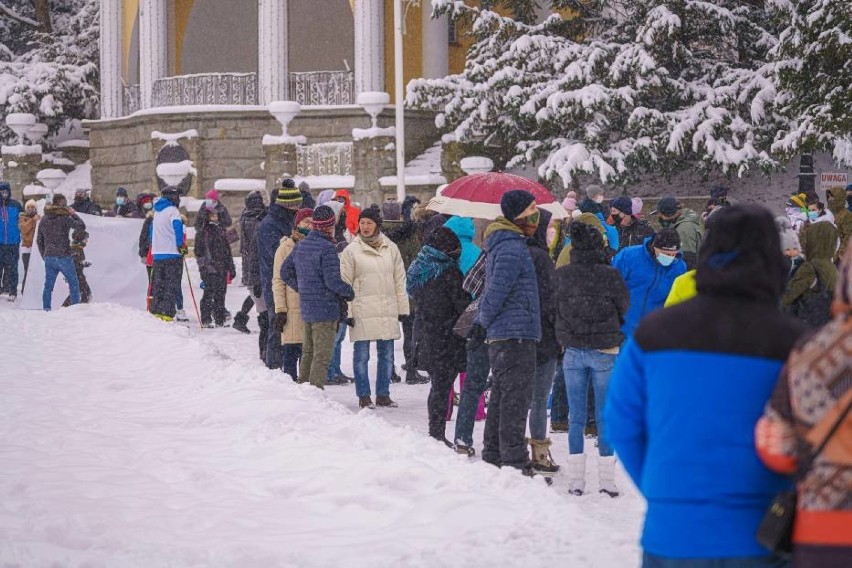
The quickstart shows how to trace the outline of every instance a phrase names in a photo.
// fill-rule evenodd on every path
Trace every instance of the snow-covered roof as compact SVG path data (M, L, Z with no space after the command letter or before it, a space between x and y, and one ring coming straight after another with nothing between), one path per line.
M0 154L5 155L14 155L19 156L36 155L42 153L42 146L37 144L35 145L24 145L23 144L8 146L4 145L0 146Z
M158 131L153 131L151 134L151 139L161 140L172 146L177 145L177 141L184 138L189 139L197 138L199 135L197 129L191 129L176 133L165 133Z
M283 144L302 145L307 144L307 140L305 136L275 135L264 135L262 141L262 146Z
M352 130L353 139L356 140L368 139L378 137L394 137L396 132L394 127L381 128L375 127L370 127L372 128L362 129L356 128Z
M61 142L56 145L57 148L89 148L90 144L89 140L81 139L74 139L72 140L68 140Z
M322 176L297 176L292 179L297 183L306 182L312 190L333 189L350 189L354 187L355 178L351 175L324 175Z
M266 181L262 179L232 178L225 178L217 180L214 184L214 188L218 191L245 191L247 192L259 190L265 190L266 185Z

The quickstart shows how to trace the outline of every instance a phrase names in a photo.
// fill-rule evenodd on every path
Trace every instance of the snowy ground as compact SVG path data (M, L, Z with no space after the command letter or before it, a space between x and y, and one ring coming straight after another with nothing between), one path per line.
M638 537L644 504L621 470L617 479L624 495L614 500L596 493L594 461L588 474L590 495L569 497L557 476L553 487L456 455L425 436L427 386L393 385L391 394L400 408L358 411L353 387L328 387L324 392L292 382L281 373L267 370L256 358L256 334L246 336L228 328L203 331L159 322L145 313L113 305L95 304L46 312L0 308L4 365L0 387L0 566L138 567L229 566L299 567L364 566L514 566L547 565L619 567L639 565ZM566 434L555 434L555 461L564 463L567 450ZM245 296L245 288L230 287L227 304L234 313ZM343 369L351 375L351 345L345 341ZM476 425L477 452L481 450L482 423ZM596 451L587 439L587 453Z

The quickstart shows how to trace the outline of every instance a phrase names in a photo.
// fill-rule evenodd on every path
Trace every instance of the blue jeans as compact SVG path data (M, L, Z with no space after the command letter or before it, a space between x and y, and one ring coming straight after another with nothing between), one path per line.
M547 403L553 383L557 364L557 358L553 358L537 362L536 373L534 380L532 397L528 421L529 425L530 437L536 440L544 440L547 436Z
M45 280L43 292L43 310L51 310L52 294L58 274L61 273L67 280L70 292L70 301L71 305L80 303L80 289L75 267L72 257L68 256L50 256L44 258L45 264Z
M466 368L467 376L459 400L455 431L454 441L467 446L473 446L473 434L475 419L480 397L485 390L490 368L488 345L484 342L483 338L473 337L468 341L467 348Z
M645 552L643 556L642 568L787 568L791 565L790 561L775 556L733 558L670 558L658 556Z
M302 344L284 344L282 347L282 364L281 368L283 372L289 375L294 381L298 381L298 367L302 352Z
M584 449L584 429L587 421L588 403L588 393L590 382L594 390L595 402L595 414L598 432L598 448L601 456L610 456L614 453L607 440L603 412L608 382L616 357L593 349L577 349L568 347L565 352L563 363L569 410L569 427L568 438L570 454L581 454Z
M394 361L394 340L376 340L378 359L376 385L376 396L389 396L389 391ZM354 369L356 392L357 397L367 397L371 395L368 367L370 356L370 341L355 341L354 346L353 363Z
M552 387L550 417L551 423L556 422L567 422L568 418L568 412L567 395L564 377L564 368L562 364L558 364Z
M338 332L336 337L331 360L327 374L327 379L333 379L343 374L341 367L341 358L342 342L346 334L346 323L341 322L338 327Z

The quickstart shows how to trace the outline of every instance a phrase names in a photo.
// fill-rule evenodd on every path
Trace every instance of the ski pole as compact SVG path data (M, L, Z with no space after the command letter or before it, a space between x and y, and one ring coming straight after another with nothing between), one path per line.
M191 296L200 327L203 331L203 327L197 302L195 297L194 290L189 272L188 264L184 256L183 260L188 283L189 285Z

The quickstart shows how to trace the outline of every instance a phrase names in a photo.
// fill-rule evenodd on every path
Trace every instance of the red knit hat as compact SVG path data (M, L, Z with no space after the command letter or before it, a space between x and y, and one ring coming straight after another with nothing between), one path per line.
M307 218L313 218L313 210L309 208L301 208L297 213L295 217L295 225L298 226L301 222Z
M335 216L333 210L329 207L324 205L318 207L313 211L312 222L312 228L320 230L326 230L335 225Z

